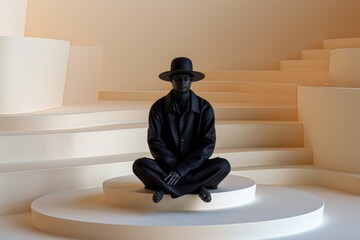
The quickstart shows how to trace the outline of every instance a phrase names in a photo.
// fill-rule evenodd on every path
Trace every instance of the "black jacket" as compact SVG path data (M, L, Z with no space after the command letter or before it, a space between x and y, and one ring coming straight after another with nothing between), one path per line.
M209 102L199 97L190 90L190 99L188 111L181 114L175 109L173 95L172 91L154 103L150 110L149 118L148 139L148 144L152 155L159 164L166 169L176 171L184 178L194 170L200 167L207 160L212 156L216 141L214 112L212 107Z

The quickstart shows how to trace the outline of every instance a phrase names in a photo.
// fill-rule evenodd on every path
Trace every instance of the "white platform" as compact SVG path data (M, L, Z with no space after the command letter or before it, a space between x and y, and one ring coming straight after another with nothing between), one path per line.
M321 197L325 203L323 222L320 226L308 231L296 234L284 236L283 238L277 238L275 239L294 240L325 239L327 240L350 239L359 239L360 235L360 230L358 227L358 220L360 217L360 211L354 211L354 209L360 209L360 196L349 194L339 191L331 190L331 189L312 186L289 186L289 187L313 193ZM42 231L33 226L31 217L31 213L25 213L23 214L17 214L0 216L0 239L51 240L75 240L75 238L64 237L50 234Z
M103 190L106 201L115 206L122 208L155 211L192 211L217 210L226 208L237 207L251 202L255 199L256 183L251 179L233 175L230 175L220 184L218 189L211 191L212 195L212 200L211 204L203 202L197 195L187 195L180 198L173 199L168 195L166 194L160 204L156 204L151 201L153 192L145 189L142 183L134 176L120 177L107 180L103 184Z
M219 210L207 211L178 211L134 210L115 207L106 203L102 194L102 189L85 190L76 192L59 193L39 198L32 203L32 215L34 225L45 231L62 236L89 239L164 240L168 240L170 235L172 240L179 240L190 239L205 240L260 239L284 236L290 234L302 232L319 226L323 218L324 202L315 195L305 192L282 187L260 185L257 189L255 201L242 206Z

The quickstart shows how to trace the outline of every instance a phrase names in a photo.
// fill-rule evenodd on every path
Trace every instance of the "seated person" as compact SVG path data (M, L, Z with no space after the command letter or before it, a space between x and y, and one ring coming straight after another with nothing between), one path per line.
M136 160L133 165L133 172L143 183L147 189L154 190L153 201L157 203L161 201L165 193L175 198L188 194L197 194L205 202L211 202L211 195L208 189L216 189L218 185L230 172L230 164L226 159L220 158L209 159L213 152L216 140L214 112L212 106L205 100L195 94L190 88L193 81L198 81L204 78L204 74L193 70L191 59L180 57L174 59L171 64L171 70L160 74L160 79L172 82L173 89L165 96L155 102L152 106L149 113L148 140L149 149L154 159L146 158L141 158Z

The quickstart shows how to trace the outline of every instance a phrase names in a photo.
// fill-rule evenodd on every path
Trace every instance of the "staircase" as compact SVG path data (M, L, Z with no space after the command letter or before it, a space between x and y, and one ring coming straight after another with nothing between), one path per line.
M232 166L232 174L219 191L214 194L214 201L222 202L236 192L235 197L243 198L241 186L245 179L255 180L257 191L246 204L220 209L221 203L213 209L195 208L195 212L177 208L159 209L155 214L149 214L154 208L145 211L137 204L134 212L129 212L128 206L116 207L104 201L101 187L106 180L117 178L117 184L131 183L137 187L122 194L126 197L139 192L136 196L145 201L152 194L143 191L137 180L130 177L132 162L141 156L149 156L146 140L148 110L154 101L167 93L168 89L157 89L159 91L99 92L99 101L77 104L69 104L55 109L45 110L51 107L57 107L62 96L57 95L51 106L44 105L42 100L37 101L36 109L22 108L29 99L24 98L14 113L11 108L1 108L0 123L0 215L7 215L32 211L34 224L44 231L70 238L117 239L119 235L131 239L162 239L167 234L175 234L182 239L189 239L196 234L196 239L242 239L280 237L314 228L322 222L324 206L322 200L315 195L293 189L266 185L307 184L333 188L358 194L360 190L349 185L360 184L360 176L320 168L312 165L312 149L304 148L303 127L298 121L297 90L298 85L329 86L329 59L330 49L346 47L360 47L360 38L327 40L323 41L323 49L303 50L301 60L282 60L280 70L268 71L207 71L205 80L193 84L192 89L199 95L210 101L215 109L217 136L217 143L214 156L221 156L228 159ZM68 43L64 42L30 39L29 41L60 44L60 51L66 55ZM188 195L188 201L196 204L198 199ZM323 180L335 177L340 180L335 183ZM267 214L253 216L260 209ZM59 85L63 84L64 76L56 81ZM53 93L62 88L50 86ZM288 204L300 201L303 206ZM11 42L18 38L3 38ZM273 211L285 207L283 212ZM65 66L68 62L61 62L61 67ZM172 204L170 198L165 203ZM64 68L59 72L64 75ZM284 229L284 224L290 228Z

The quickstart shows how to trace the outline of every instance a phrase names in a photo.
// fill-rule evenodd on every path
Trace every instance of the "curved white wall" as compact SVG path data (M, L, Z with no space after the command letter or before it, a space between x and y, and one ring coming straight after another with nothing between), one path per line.
M18 37L0 37L0 114L13 114L39 111L58 107L62 106L69 50L69 42L57 40L32 38Z
M27 4L27 0L0 0L0 36L24 36L25 28L26 14Z
M313 148L314 160L314 164L321 167L335 170L356 173L360 173L360 142L359 138L360 134L360 110L359 106L360 100L360 88L321 87L300 86L299 89L299 117L304 126L304 141L305 147Z
M329 71L330 81L331 85L338 86L356 87L360 87L360 69L359 65L360 59L360 48L348 48L346 49L336 49L331 51L330 58L330 73Z

